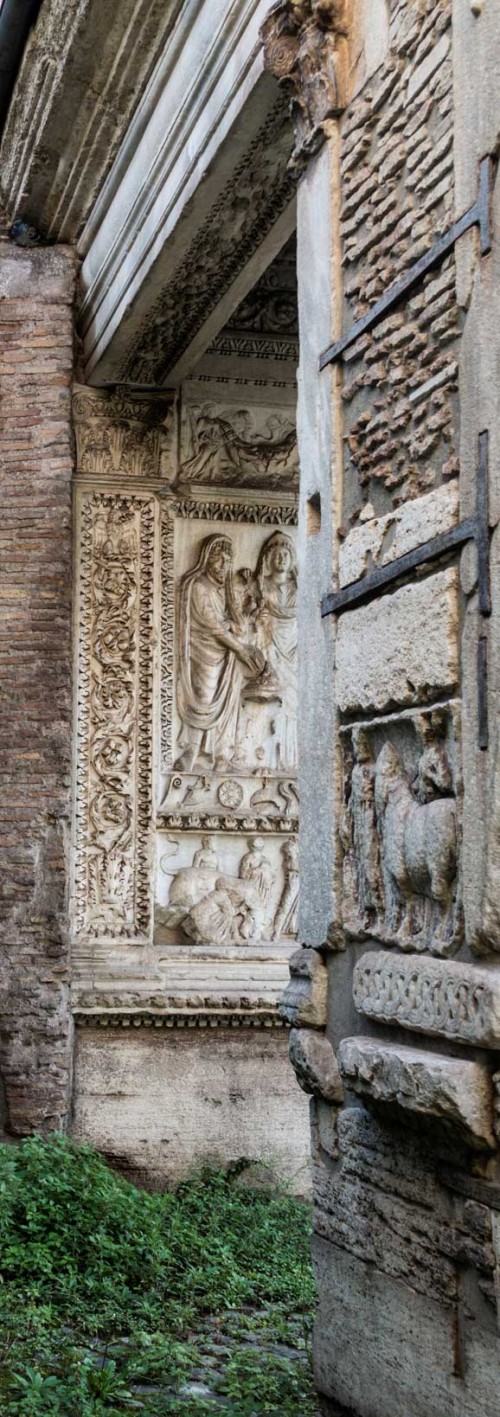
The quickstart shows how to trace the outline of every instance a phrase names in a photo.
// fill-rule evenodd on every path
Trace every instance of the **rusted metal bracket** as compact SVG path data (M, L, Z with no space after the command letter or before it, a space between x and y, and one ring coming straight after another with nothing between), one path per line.
M491 250L490 220L490 201L493 177L494 159L489 155L481 160L479 168L479 187L476 201L449 229L407 272L386 291L385 295L368 310L367 314L357 321L346 334L327 348L321 355L319 361L320 370L339 360L350 347L363 335L368 332L396 306L422 279L425 275L442 261L458 239L474 226L479 226L481 256L487 254Z
M465 520L456 527L429 540L385 566L379 567L358 580L350 583L340 590L326 594L321 603L321 615L338 614L372 600L416 569L428 563L442 558L458 547L471 540L477 540L477 516Z
M479 611L482 616L489 616L491 612L489 557L488 467L489 461L489 435L486 429L478 435L478 453L476 514L448 531L440 534L386 565L379 567L339 590L326 594L321 601L321 614L323 618L330 614L338 614L372 600L416 569L429 563L447 556L454 550L472 540L476 543Z
M477 555L479 612L483 620L491 614L491 600L489 566L489 432L485 429L478 436L477 519L476 547ZM489 741L488 720L488 640L484 631L479 633L477 655L477 687L478 745L481 750L487 750Z
M489 468L489 432L485 430L478 435L478 447L476 515L465 519L457 526L429 540L385 566L379 567L338 591L331 592L324 596L321 603L321 614L323 618L331 614L339 614L373 600L390 587L406 581L407 576L416 569L449 556L453 551L471 541L475 542L477 558L478 610L483 621L491 614L489 501L488 496ZM487 680L487 638L484 630L479 634L477 658L478 706L478 741L480 749L488 749Z

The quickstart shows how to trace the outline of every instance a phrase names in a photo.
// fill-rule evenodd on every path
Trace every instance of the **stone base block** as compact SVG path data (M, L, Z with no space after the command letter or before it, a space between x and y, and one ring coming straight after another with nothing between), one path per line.
M288 1059L286 1029L249 1027L138 1028L79 1026L76 1032L72 1137L92 1144L133 1180L151 1189L164 1189L207 1163L224 1166L244 1158L263 1167L273 1177L287 1180L298 1195L310 1193L310 1160L309 1101L298 1087Z
M313 1241L313 1253L320 1298L314 1345L315 1377L320 1393L333 1404L333 1413L344 1413L349 1417L498 1417L498 1365L500 1354L500 1339L491 1320L491 1330L457 1312L456 1305L447 1306L415 1292L401 1280L394 1279L316 1236Z
M490 1072L482 1064L429 1051L361 1037L343 1039L339 1049L339 1066L346 1085L358 1093L371 1097L373 1101L395 1107L420 1118L440 1122L463 1140L472 1149L496 1149L493 1129L493 1092Z

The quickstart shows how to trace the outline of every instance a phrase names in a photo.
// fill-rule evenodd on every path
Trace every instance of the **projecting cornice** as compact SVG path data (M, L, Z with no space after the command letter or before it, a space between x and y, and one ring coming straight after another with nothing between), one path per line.
M107 176L153 68L163 50L183 0L70 0L45 0L28 41L6 123L0 152L1 194L8 216L26 215L42 233L60 241L81 244L81 234Z
M195 0L183 5L169 43L147 87L83 236L81 334L83 339L86 377L96 384L119 382L143 384L175 383L189 372L294 230L294 185L287 170L294 142L288 100L264 69L260 29L269 7L266 0Z

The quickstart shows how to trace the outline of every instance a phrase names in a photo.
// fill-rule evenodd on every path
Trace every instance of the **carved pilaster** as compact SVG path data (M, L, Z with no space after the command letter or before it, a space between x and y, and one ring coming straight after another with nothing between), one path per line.
M153 685L152 647L153 605L154 502L151 498L98 492L84 496L81 512L80 560L75 887L75 930L78 937L118 937L138 943L149 938L151 917L152 739Z
M296 136L294 162L302 161L322 144L326 121L341 113L345 106L348 67L347 38L348 0L278 0L271 10L261 29L265 66L290 93Z
M76 386L73 396L73 417L75 430L78 474L92 479L113 478L151 479L164 478L170 480L175 476L174 457L174 408L172 395L138 395L124 386L112 392L94 389L86 386Z

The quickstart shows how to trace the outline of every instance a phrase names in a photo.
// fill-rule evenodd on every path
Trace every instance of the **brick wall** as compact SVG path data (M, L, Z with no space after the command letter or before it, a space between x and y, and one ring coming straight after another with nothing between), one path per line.
M451 225L454 205L453 160L454 128L450 0L392 0L389 51L380 72L349 108L342 125L342 226L346 308L344 326L347 330ZM344 386L346 467L346 526L354 523L367 497L379 514L456 476L458 472L457 340L463 323L455 299L455 259L453 253L396 311L352 348L346 361Z
M0 666L1 688L0 744L0 836L2 863L0 894L0 1066L4 1094L7 1132L17 1135L64 1125L68 1104L71 1055L71 1034L68 996L67 865L70 812L71 716L71 485L73 462L70 405L73 352L72 306L77 260L68 247L20 251L4 240L0 244L0 372L2 400L0 426Z

